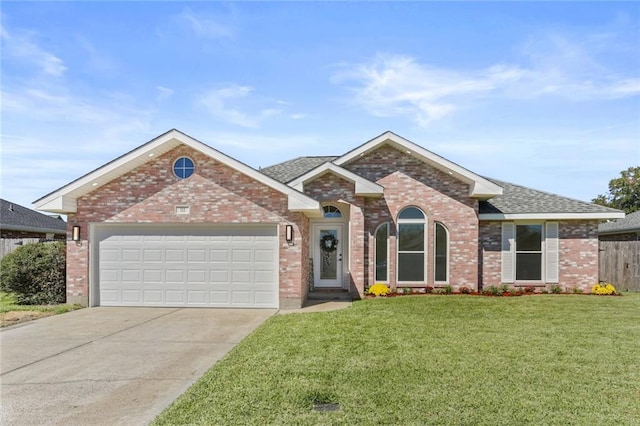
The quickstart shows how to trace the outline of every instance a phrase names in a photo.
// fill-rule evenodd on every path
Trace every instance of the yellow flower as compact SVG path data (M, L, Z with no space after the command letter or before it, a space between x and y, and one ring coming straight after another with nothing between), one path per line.
M384 284L380 283L376 283L368 289L368 294L372 294L378 297L379 296L386 296L389 292L389 288Z
M604 283L600 284L596 284L592 287L591 292L592 294L601 295L609 295L616 294L616 290L614 286L612 284L608 283Z

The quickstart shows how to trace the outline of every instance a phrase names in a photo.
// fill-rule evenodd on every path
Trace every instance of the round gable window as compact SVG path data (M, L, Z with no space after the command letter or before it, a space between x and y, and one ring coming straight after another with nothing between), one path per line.
M176 177L183 179L190 177L194 172L195 168L193 160L187 157L181 157L175 161L173 167L173 171Z

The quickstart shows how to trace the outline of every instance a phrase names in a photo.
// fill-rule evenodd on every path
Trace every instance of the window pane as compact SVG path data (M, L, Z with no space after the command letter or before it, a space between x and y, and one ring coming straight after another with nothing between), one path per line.
M400 253L398 256L398 279L400 282L407 281L424 281L424 253Z
M376 264L375 281L387 281L388 277L387 273L388 263L387 257L388 251L388 223L379 227L375 236L375 258Z
M516 240L516 251L541 251L542 233L542 225L517 225Z
M542 272L542 253L516 253L516 280L541 280Z
M424 219L424 215L420 209L413 207L409 207L402 210L398 217L400 219Z
M435 255L435 281L447 281L447 234L445 229L441 224L436 224L436 228Z
M424 224L419 223L417 224L399 224L399 251L424 251Z

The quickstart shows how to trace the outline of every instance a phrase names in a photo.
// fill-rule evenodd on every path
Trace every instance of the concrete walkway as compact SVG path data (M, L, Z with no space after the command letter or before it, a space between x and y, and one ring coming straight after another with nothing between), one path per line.
M34 425L45 424L74 425L143 425L149 422L239 342L277 310L231 309L125 308L102 308L80 310L35 321L0 331L0 393L0 425Z

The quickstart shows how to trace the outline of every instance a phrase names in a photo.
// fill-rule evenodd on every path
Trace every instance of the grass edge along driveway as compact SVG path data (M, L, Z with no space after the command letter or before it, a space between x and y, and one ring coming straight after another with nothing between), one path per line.
M271 318L218 363L155 420L154 425L195 424L602 424L637 424L640 411L640 293L621 297L597 296L550 295L515 298L494 298L463 296L415 296L354 302L352 309L323 313L282 315ZM332 412L314 411L313 406L321 403L338 403L341 409Z

